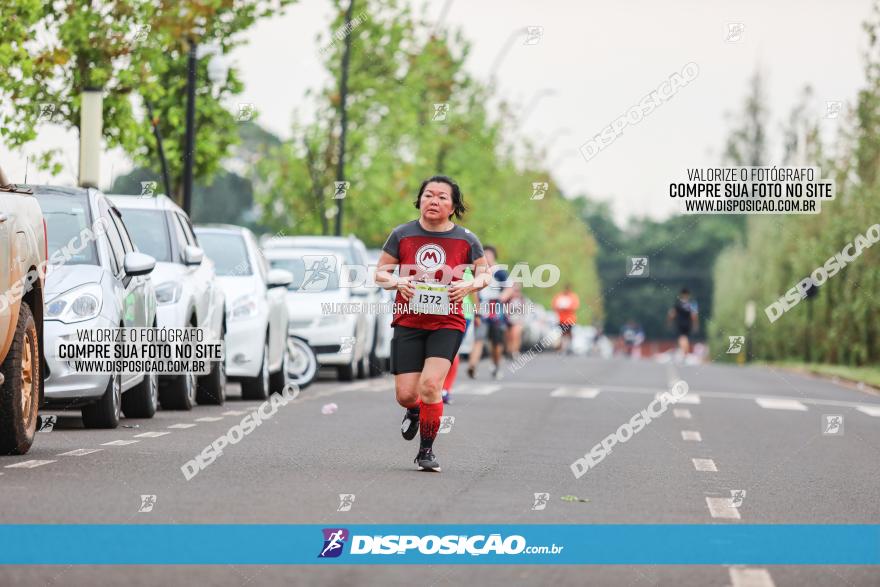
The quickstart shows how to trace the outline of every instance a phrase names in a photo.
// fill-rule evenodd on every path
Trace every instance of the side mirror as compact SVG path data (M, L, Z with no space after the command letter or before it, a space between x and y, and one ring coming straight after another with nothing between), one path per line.
M192 266L201 264L204 258L204 252L201 248L191 245L187 245L184 249L184 264L188 266Z
M267 287L272 288L282 287L286 288L289 284L293 282L294 278L293 274L289 271L282 269L269 269L267 276Z
M127 276L135 276L146 275L152 272L156 265L156 261L154 257L138 252L130 252L125 255L124 260L124 271Z

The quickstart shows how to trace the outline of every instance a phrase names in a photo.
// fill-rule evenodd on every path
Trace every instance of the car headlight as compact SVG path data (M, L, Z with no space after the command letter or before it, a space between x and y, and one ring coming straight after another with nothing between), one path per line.
M163 305L176 303L180 299L182 291L182 284L178 282L166 282L159 285L155 289L157 304Z
M257 315L258 307L251 294L237 298L233 303L228 313L230 320L238 320L251 318Z
M46 305L46 318L59 320L65 323L73 323L92 319L99 315L102 307L102 292L99 285L93 283L74 288L50 300Z

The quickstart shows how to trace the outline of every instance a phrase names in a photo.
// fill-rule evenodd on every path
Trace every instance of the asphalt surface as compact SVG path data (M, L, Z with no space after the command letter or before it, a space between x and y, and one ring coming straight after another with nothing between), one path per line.
M880 397L844 385L763 367L663 364L654 361L604 360L544 354L491 382L486 361L474 382L463 371L446 415L455 417L448 432L439 436L434 449L444 469L438 474L416 472L412 462L419 441L403 442L398 429L403 410L395 404L391 377L341 384L323 377L188 482L179 468L261 403L241 400L234 385L225 406L197 408L190 412L160 412L151 420L123 419L123 427L111 431L83 429L77 412L60 412L55 430L40 433L28 455L0 459L0 523L277 523L341 524L449 523L683 524L880 523ZM364 566L298 567L238 565L208 566L60 566L0 567L0 585L280 585L457 585L656 585L731 586L880 585L880 568L853 566L475 566ZM571 463L637 413L679 378L689 383L687 399L651 423L578 480L571 472ZM825 415L842 415L842 434L825 434ZM533 509L535 492L551 494L545 509ZM350 511L339 511L341 494L355 494ZM142 513L142 495L156 495L152 511ZM730 506L731 490L745 490L739 507ZM322 415L323 405L336 403L336 413ZM31 468L14 465L51 460ZM585 501L562 500L573 495Z

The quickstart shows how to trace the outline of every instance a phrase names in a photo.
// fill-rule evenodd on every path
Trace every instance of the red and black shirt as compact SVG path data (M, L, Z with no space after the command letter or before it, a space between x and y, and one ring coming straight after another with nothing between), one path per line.
M447 285L461 280L464 270L484 255L482 245L474 233L458 225L447 231L437 232L425 230L417 219L396 227L391 233L384 245L383 250L398 259L400 276L413 276L413 281L428 281ZM395 310L392 325L429 330L448 328L465 331L462 303L453 304L449 315L424 314L400 311L408 306L401 293L397 292L395 299Z

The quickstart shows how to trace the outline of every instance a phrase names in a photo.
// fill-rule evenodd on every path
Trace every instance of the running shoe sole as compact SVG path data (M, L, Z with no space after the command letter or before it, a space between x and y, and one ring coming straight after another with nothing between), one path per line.
M407 411L401 424L401 431L402 437L406 440L412 440L417 435L419 428L419 417L411 418L409 413Z

